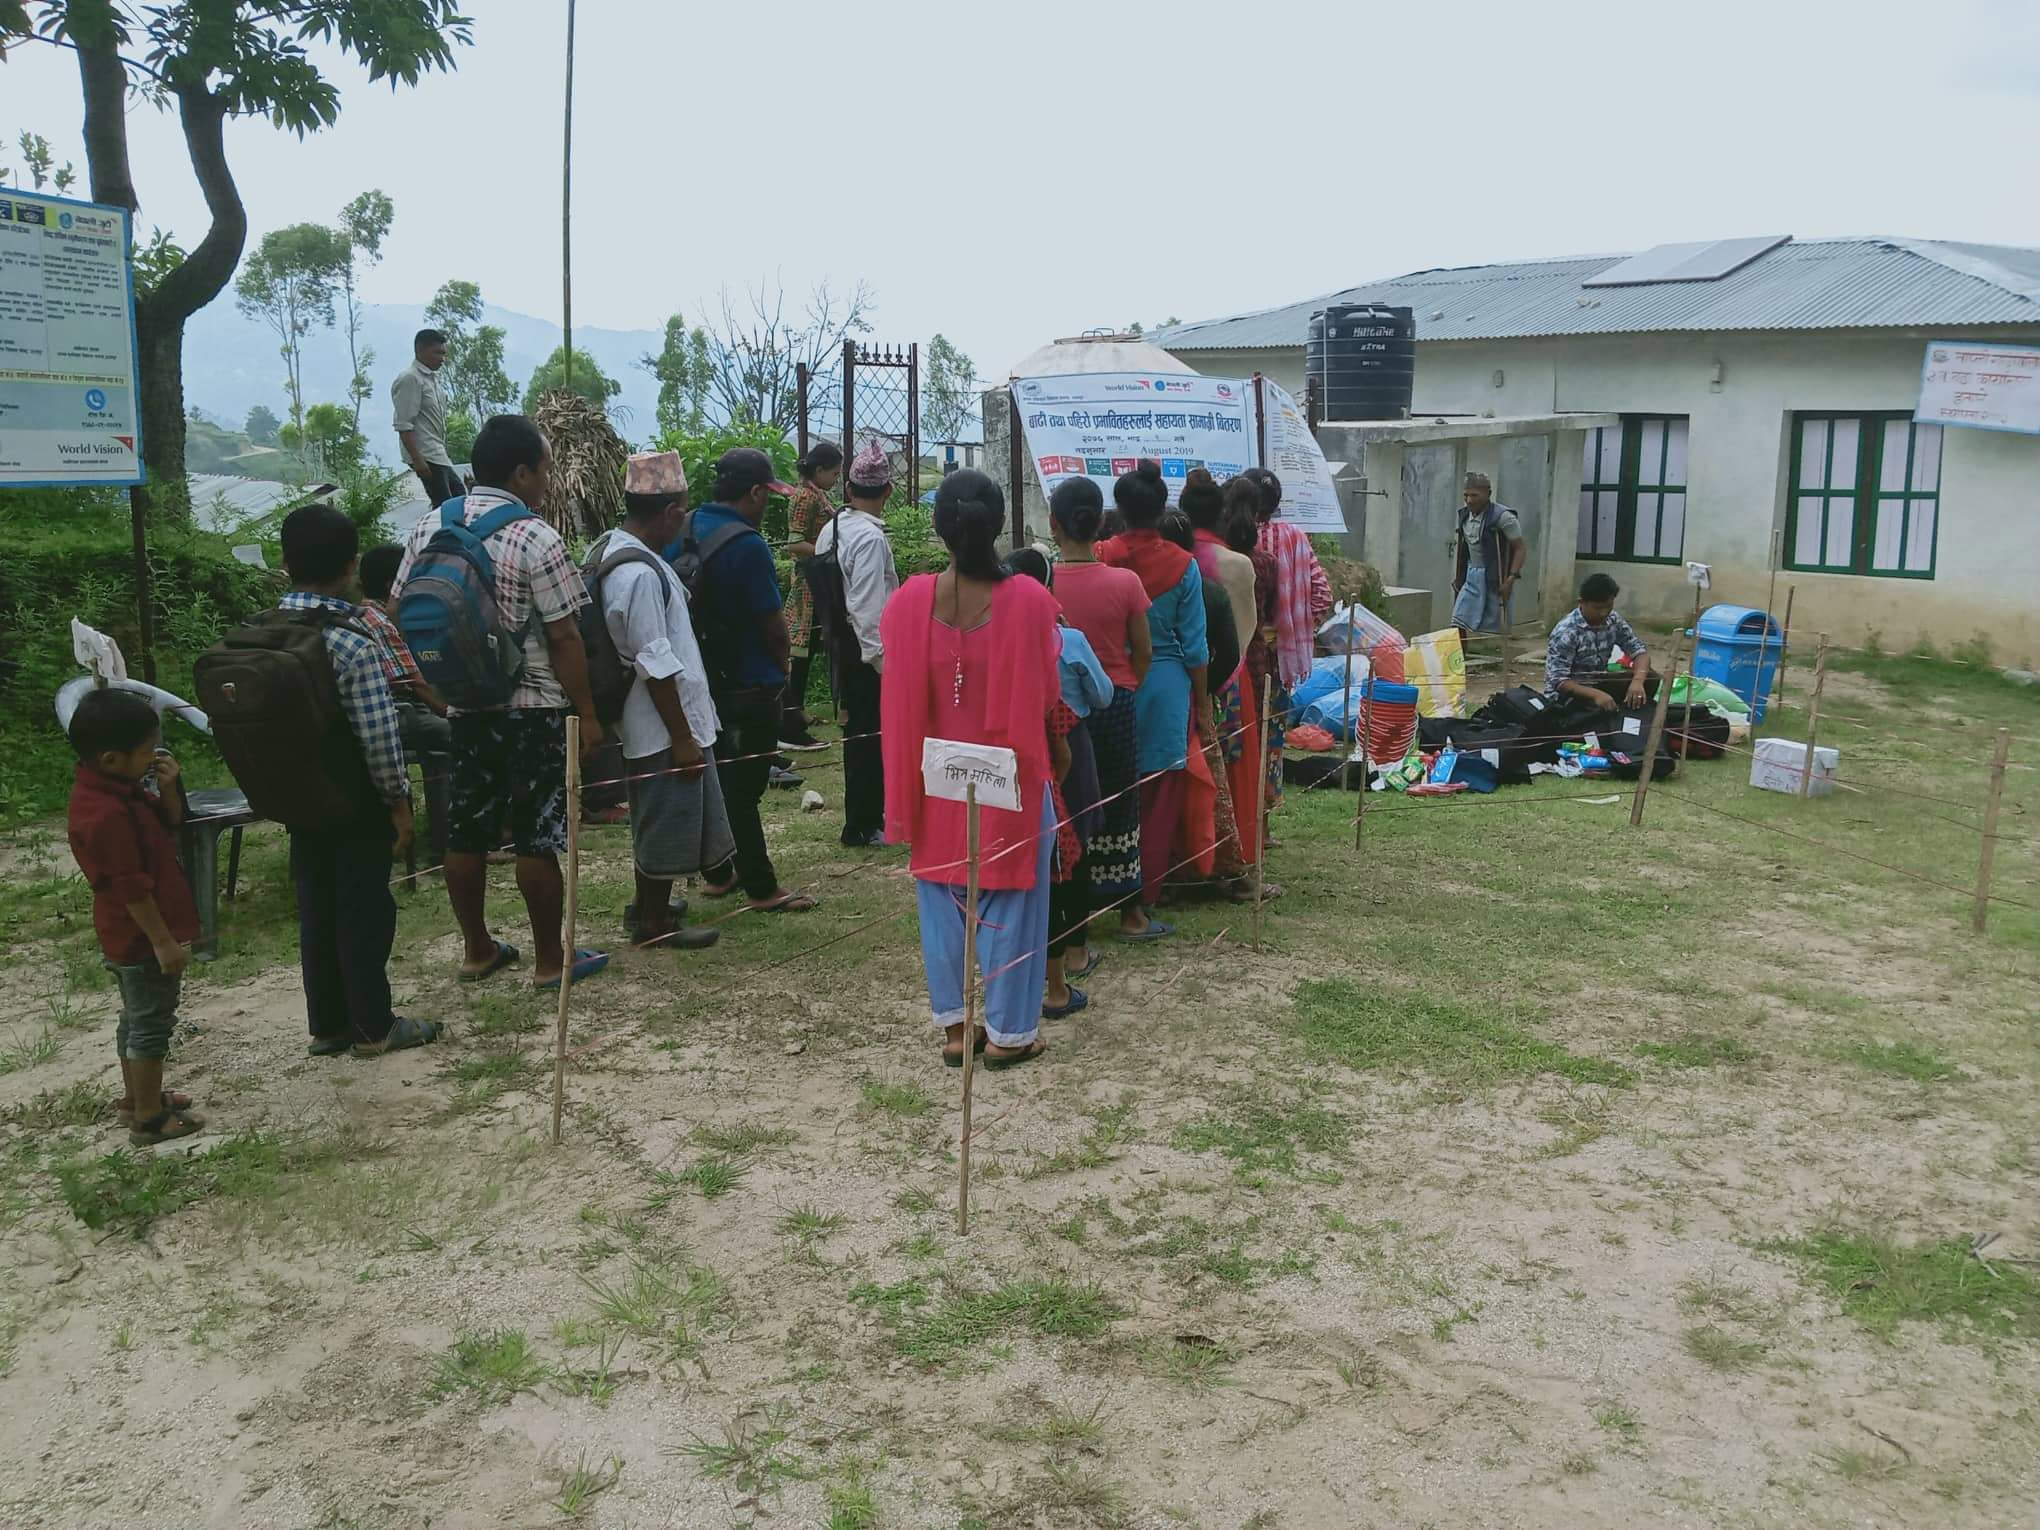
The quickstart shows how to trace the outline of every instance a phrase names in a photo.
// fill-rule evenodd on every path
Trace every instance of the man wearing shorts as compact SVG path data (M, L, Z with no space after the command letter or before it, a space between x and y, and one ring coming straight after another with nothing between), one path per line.
M485 910L486 857L507 819L516 862L516 879L530 919L535 954L533 978L538 989L557 988L569 965L561 943L565 886L557 858L567 842L565 719L570 706L581 718L580 747L584 758L601 744L576 614L588 598L560 536L539 515L549 490L551 459L547 439L533 422L521 415L498 415L482 426L472 451L476 485L463 499L464 521L469 525L508 502L533 512L509 522L488 539L498 616L504 632L522 634L525 667L505 706L451 712L452 746L446 887L465 942L462 981L477 981L519 960L518 950L491 934ZM410 532L392 598L399 601L414 562L439 525L439 515L428 515ZM608 963L606 953L573 952L571 978L591 977Z

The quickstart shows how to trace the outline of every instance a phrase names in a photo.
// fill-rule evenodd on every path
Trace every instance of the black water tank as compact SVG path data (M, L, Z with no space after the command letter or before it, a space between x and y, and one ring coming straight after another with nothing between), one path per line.
M1415 328L1412 308L1365 304L1332 305L1311 315L1307 332L1306 375L1316 380L1323 421L1386 420L1408 418L1412 401L1415 360Z

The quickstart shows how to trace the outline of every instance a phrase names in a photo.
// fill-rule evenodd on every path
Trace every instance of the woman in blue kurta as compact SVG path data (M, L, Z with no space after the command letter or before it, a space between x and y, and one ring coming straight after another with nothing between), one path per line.
M1209 658L1202 579L1191 554L1161 537L1157 528L1169 504L1159 464L1145 460L1115 483L1114 500L1128 527L1123 535L1097 545L1098 558L1138 573L1151 602L1148 614L1153 660L1136 694L1137 766L1141 784L1143 900L1151 907L1159 898L1186 800L1189 745L1193 725L1201 738L1211 730L1206 671ZM1151 922L1151 927L1167 933L1167 927Z

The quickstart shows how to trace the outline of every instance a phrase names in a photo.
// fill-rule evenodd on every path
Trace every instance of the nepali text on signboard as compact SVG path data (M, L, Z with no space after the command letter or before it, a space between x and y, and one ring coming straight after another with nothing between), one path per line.
M0 486L130 484L142 481L128 213L123 209L0 187Z
M1926 348L1916 420L1952 426L2040 434L2040 348L1987 342L1934 340Z

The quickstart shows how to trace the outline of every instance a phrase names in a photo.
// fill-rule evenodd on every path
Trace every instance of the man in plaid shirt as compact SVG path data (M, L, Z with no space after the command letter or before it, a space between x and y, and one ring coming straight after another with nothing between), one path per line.
M302 967L312 1054L375 1056L436 1041L441 1027L393 1014L387 965L396 930L396 907L389 880L393 859L407 848L413 831L409 783L397 712L387 680L381 646L360 623L360 609L345 597L357 573L358 532L346 515L329 505L310 505L290 513L281 526L282 553L293 587L279 602L283 611L329 611L342 618L320 632L336 678L340 706L355 737L372 789L388 814L290 829L290 862L298 903Z
M1649 663L1644 645L1629 623L1613 607L1620 588L1610 575L1596 572L1582 582L1578 606L1555 625L1548 643L1546 696L1551 702L1584 701L1606 712L1618 709L1613 690L1618 681L1625 684L1624 704L1633 709L1645 702ZM1628 671L1609 671L1610 656L1618 643L1632 664Z
M525 666L506 706L451 713L452 747L446 886L465 941L461 980L478 981L519 960L518 949L493 937L485 905L487 852L496 848L506 819L535 947L534 980L538 988L557 988L569 968L561 943L565 883L556 857L566 847L565 718L570 705L581 719L580 747L584 759L602 744L576 614L589 600L559 534L539 516L550 489L551 456L545 435L524 415L498 415L483 424L471 452L475 486L462 500L449 501L469 525L507 503L533 512L510 521L488 539L498 617L503 632L522 635ZM398 605L415 560L439 528L441 515L423 516L408 536L391 596ZM594 975L608 963L606 953L579 950L572 955L570 981Z

